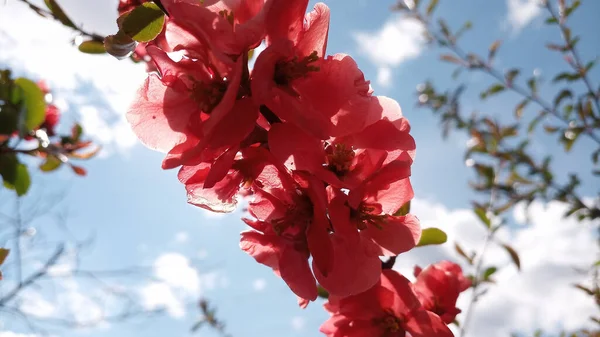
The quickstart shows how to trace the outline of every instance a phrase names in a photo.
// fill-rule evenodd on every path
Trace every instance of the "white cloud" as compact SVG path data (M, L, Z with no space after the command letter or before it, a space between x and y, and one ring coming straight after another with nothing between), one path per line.
M42 335L34 334L30 334L20 333L9 331L0 331L0 337L39 337Z
M252 284L254 290L258 292L263 291L266 287L266 280L261 278L257 279L255 279Z
M392 82L392 70L388 67L381 67L378 69L377 76L377 83L383 87L386 88L391 86Z
M361 53L365 55L375 64L380 67L395 67L408 60L413 59L420 55L423 49L424 38L422 25L417 20L406 18L401 18L396 16L384 23L380 30L373 32L359 32L354 34L354 38Z
M164 308L172 317L179 318L185 316L187 303L198 299L203 291L215 288L216 285L217 273L208 273L201 275L196 269L192 267L188 258L178 253L166 253L159 256L154 263L154 276L158 280L142 287L139 294L141 298L142 305L145 309L152 310Z
M541 14L540 0L507 0L507 4L508 10L507 19L508 23L514 32L518 32L525 27L538 16Z
M490 245L485 256L485 266L497 266L500 270L493 276L497 281L476 305L467 336L506 336L513 332L530 333L539 328L547 330L576 329L589 325L589 317L597 311L592 299L573 287L573 283L585 283L588 276L577 273L574 268L585 268L593 263L598 252L595 234L589 223L581 223L561 218L566 208L564 204L553 202L546 207L535 202L529 210L530 223L526 224L524 206L516 207L513 216L517 225L512 229L504 228L498 232L497 237L500 241L508 243L520 253L522 271L518 273L505 250L494 244ZM450 210L440 204L414 199L411 211L419 217L424 227L439 227L448 234L448 244L419 248L402 255L398 260L395 268L410 277L415 264L423 266L444 259L462 261L454 249L454 242L459 242L467 251L480 250L485 236L485 229L469 209ZM458 306L465 309L471 295L467 292L460 297ZM463 265L467 272L468 267Z
M292 318L291 323L292 328L297 331L303 330L306 324L305 318L301 316L296 316Z
M55 306L48 301L40 294L32 291L28 291L21 294L21 298L20 309L23 313L40 317L50 317L54 314L56 310Z
M186 232L180 231L182 232L178 232L175 236L175 241L178 243L185 243L189 241L189 234Z
M2 5L0 13L0 42L3 51L0 55L0 64L8 66L18 74L24 74L33 78L46 80L64 112L82 123L87 134L98 142L102 144L105 154L115 150L124 151L136 144L136 139L124 118L124 114L135 92L145 77L144 65L136 65L128 61L119 61L107 55L89 55L79 52L72 42L77 35L72 31L53 21L39 17L20 2L14 1Z

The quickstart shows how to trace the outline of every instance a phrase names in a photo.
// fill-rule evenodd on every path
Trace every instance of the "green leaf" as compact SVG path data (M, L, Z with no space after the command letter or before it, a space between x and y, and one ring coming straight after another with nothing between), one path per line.
M473 258L469 257L462 247L456 242L455 243L455 250L461 257L465 258L470 265L473 265Z
M151 2L146 2L127 13L122 22L121 28L123 32L134 40L140 42L147 42L153 40L162 30L165 20L164 12L155 4Z
M0 154L0 174L2 177L3 181L10 183L12 185L16 181L17 173L17 167L19 163L18 158L17 160L16 154L12 153Z
M489 280L492 275L497 271L497 268L495 267L490 267L486 269L483 274L483 279L485 280Z
M7 104L1 107L0 112L0 135L10 135L14 133L12 132L18 131L18 126L19 114L18 110L11 105Z
M83 133L83 129L81 125L80 124L76 124L72 127L71 134L72 134L71 137L74 141L78 141Z
M575 0L571 6L566 8L564 15L564 17L567 17L573 13L580 5L580 0Z
M552 81L555 83L560 81L564 81L571 82L575 81L581 78L582 77L580 73L573 73L563 72L554 77L554 79Z
M527 84L531 91L533 95L536 95L537 93L537 83L536 79L532 77L528 80Z
M409 201L406 203L399 209L394 213L394 216L404 216L409 213L410 209L411 202Z
M491 221L488 216L487 217L486 210L482 207L476 207L475 209L474 207L474 212L484 225L488 228L492 227L491 226Z
M27 167L25 164L21 163L17 165L17 174L15 182L12 185L18 196L22 196L26 194L30 187L31 181Z
M25 78L18 78L14 81L15 85L15 91L13 97L15 104L22 103L25 110L25 115L20 116L24 125L28 131L34 130L44 122L46 110L45 96L44 94L35 82Z
M41 171L45 172L49 172L53 171L57 169L61 166L62 162L59 158L53 155L48 155L45 161L39 167Z
M7 257L9 254L10 250L4 248L0 248L0 265L2 265L5 261Z
M568 89L564 89L555 97L554 102L554 106L555 108L559 106L562 101L567 98L571 98L573 97L573 93Z
M520 259L518 253L510 246L506 244L501 244L501 245L507 252L511 258L518 270L520 270Z
M486 99L488 97L496 94L501 92L507 88L502 84L498 83L497 83L488 88L488 89L480 94L480 98L482 99Z
M417 245L417 247L425 246L430 245L437 245L445 243L447 241L447 237L446 233L441 230L437 228L426 228L422 230L422 234L420 240Z
M65 25L70 27L75 28L74 24L68 17L62 9L55 0L44 0L45 3L48 8L52 13L59 21Z
M557 24L558 22L558 20L557 19L553 17L550 17L544 21L546 22L544 23L549 24Z
M93 40L89 40L81 43L78 47L79 51L89 54L102 54L106 53L106 50L103 43L98 41Z
M544 125L544 130L548 133L554 133L558 131L559 129L559 127L552 126L548 125Z

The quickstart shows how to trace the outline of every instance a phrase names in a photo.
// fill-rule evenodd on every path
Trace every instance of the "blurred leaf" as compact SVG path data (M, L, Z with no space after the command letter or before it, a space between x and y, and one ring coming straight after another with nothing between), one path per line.
M507 244L501 244L501 245L507 252L510 256L517 269L520 270L520 259L518 254L512 247Z
M498 49L500 46L502 42L501 40L497 40L493 42L489 48L489 51L488 60L493 60L496 54Z
M88 152L82 153L73 152L69 154L70 157L78 159L85 160L89 159L95 156L101 149L101 148L102 147L98 146L93 150Z
M10 250L4 248L0 248L0 265L2 265L5 261L7 257L9 254Z
M70 165L70 166L73 171L76 175L82 176L86 176L87 172L84 168L71 164Z
M483 273L483 279L485 280L489 280L489 279L497 270L497 268L495 267L488 267Z
M548 133L554 133L559 130L559 127L552 126L548 125L544 125L544 130Z
M394 216L404 216L409 213L410 209L411 202L409 201L403 205L399 210L394 213Z
M564 13L564 17L567 17L571 15L580 5L580 0L575 0L571 6L567 7Z
M28 131L34 130L44 122L46 110L45 96L44 94L35 82L25 78L18 78L14 81L15 87L15 91L13 98L17 99L14 103L22 103L25 109L25 114L21 117L24 125Z
M437 245L445 243L447 241L447 237L446 233L441 230L437 228L426 228L422 230L422 234L420 240L416 246L419 247L429 245Z
M536 127L543 118L544 118L545 114L541 113L540 113L529 123L528 128L528 133L530 134L534 131Z
M454 247L456 252L462 257L470 264L472 265L473 263L473 259L467 255L463 248L457 243L456 241Z
M118 59L122 59L128 57L135 49L137 45L135 41L121 31L114 35L110 35L105 38L104 43L105 50L111 55Z
M537 93L537 82L535 78L533 77L529 79L527 83L533 95L536 95Z
M440 59L444 61L453 63L461 65L463 65L463 61L455 56L450 54L442 54L440 57Z
M558 20L557 19L553 17L550 17L544 21L546 22L544 23L549 24L557 24L558 22Z
M71 137L74 141L78 141L80 138L83 132L83 129L81 125L77 123L72 127L71 132Z
M475 207L474 210L474 212L484 225L488 228L492 227L491 226L491 221L488 216L487 217L486 210L482 207Z
M566 46L559 45L552 43L548 43L547 45L546 43L546 48L548 48L550 50L559 51L564 52L568 50L568 47Z
M595 292L592 290L580 284L574 284L573 286L576 288L581 290L588 294L588 295L593 296L595 295Z
M594 164L598 163L598 160L600 156L600 148L596 150L592 153L592 159Z
M555 108L559 106L562 101L566 98L571 98L573 97L573 93L568 89L564 89L555 97L554 102L554 106Z
M1 107L0 112L0 135L12 135L16 131L18 131L19 114L18 110L11 105L7 104Z
M497 83L488 88L488 89L480 94L480 98L482 99L486 99L488 97L496 94L501 92L505 90L506 88L503 84Z
M53 171L57 169L61 166L62 162L59 158L53 155L48 155L43 163L39 167L41 171L45 172L49 172Z
M165 20L164 12L155 4L151 2L146 2L127 13L122 22L121 27L123 32L134 40L140 42L148 42L156 38L162 30Z
M93 40L89 40L81 43L78 47L79 51L89 54L102 54L106 53L106 50L104 46L103 42L101 42Z
M564 81L571 82L575 81L581 78L582 77L580 73L573 73L563 72L554 77L553 82L555 83L560 81Z
M519 119L522 117L524 109L529 102L529 99L525 99L522 101L516 106L515 111L515 116L518 120Z
M326 290L320 285L318 285L317 288L317 292L318 296L325 299L329 298L329 294L327 290Z
M431 0L428 6L427 5L426 13L429 17L432 14L438 4L438 0Z
M49 10L51 11L55 18L56 18L63 24L72 28L76 28L74 24L68 17L62 9L55 0L44 0L45 3Z
M16 181L17 177L17 167L19 164L16 154L12 153L5 153L0 155L0 174L5 182L7 182L12 185Z

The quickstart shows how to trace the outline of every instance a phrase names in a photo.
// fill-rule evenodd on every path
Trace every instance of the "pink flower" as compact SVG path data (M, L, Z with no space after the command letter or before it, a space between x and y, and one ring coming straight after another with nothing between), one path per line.
M306 301L316 300L317 295L316 282L308 262L309 256L313 257L313 269L327 275L333 267L333 248L329 232L329 222L326 215L326 197L323 183L310 176L296 176L296 181L286 172L285 168L267 163L261 173L253 182L254 200L250 202L249 211L258 221L246 221L255 231L242 232L241 248L261 263L271 267L289 285L291 290L300 298Z
M456 302L460 293L471 287L471 281L464 276L460 266L450 261L441 261L428 267L422 271L418 268L415 268L415 275L417 278L414 284L414 288L420 301L425 309L439 315L446 324L452 323L461 310L456 307Z
M408 332L413 337L450 337L454 335L437 315L424 309L420 304L412 289L409 281L403 276L392 270L384 270L378 283L367 291L360 294L344 298L330 298L325 307L332 315L330 319L323 324L320 330L329 337L405 337Z

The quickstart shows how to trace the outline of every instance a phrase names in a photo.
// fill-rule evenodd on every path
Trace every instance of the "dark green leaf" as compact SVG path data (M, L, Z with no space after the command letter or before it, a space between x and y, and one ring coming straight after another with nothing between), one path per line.
M518 253L510 246L506 244L501 244L501 245L507 252L511 258L518 270L520 270L520 259Z
M550 17L544 21L546 22L544 23L549 24L557 24L558 22L558 20L557 19L553 17Z
M44 172L49 172L53 171L57 169L61 166L62 162L60 159L53 155L48 155L45 160L40 166L40 170Z
M75 28L74 24L68 17L62 9L55 0L44 0L45 3L54 16L58 20L65 25L70 27Z
M89 40L81 43L78 47L79 51L89 54L102 54L106 53L106 50L103 43L98 41L93 40Z
M17 131L18 131L19 111L11 105L7 104L0 107L0 135L10 135Z
M72 127L71 132L71 137L75 142L79 140L83 132L83 129L80 124L76 124Z
M505 76L507 84L507 85L511 86L514 81L515 78L519 75L520 71L520 70L515 68L513 69L512 69L507 72L506 72Z
M565 81L570 82L576 81L582 77L581 74L577 73L573 73L563 72L554 77L553 82Z
M447 237L446 233L441 230L437 228L426 228L422 230L422 234L420 240L416 246L419 247L429 245L437 245L445 243L447 241Z
M35 82L25 78L18 78L14 81L15 85L15 92L12 98L17 100L14 103L20 102L25 110L23 115L21 116L23 123L27 130L31 131L37 128L44 122L46 110L45 96L44 94Z
M134 40L140 42L147 42L153 40L162 30L164 24L165 18L164 12L155 4L151 2L147 2L137 7L126 15L122 22L121 28L123 32Z
M532 77L532 78L529 79L527 83L533 95L536 95L537 93L537 83L536 79Z
M485 280L489 280L489 279L497 270L497 268L495 267L488 267L483 273L483 279Z
M564 15L564 17L567 17L573 13L580 5L580 0L575 0L571 6L566 8Z
M2 177L3 181L7 182L12 185L16 181L17 175L17 167L19 164L16 154L12 153L6 153L4 154L0 154L0 174Z

